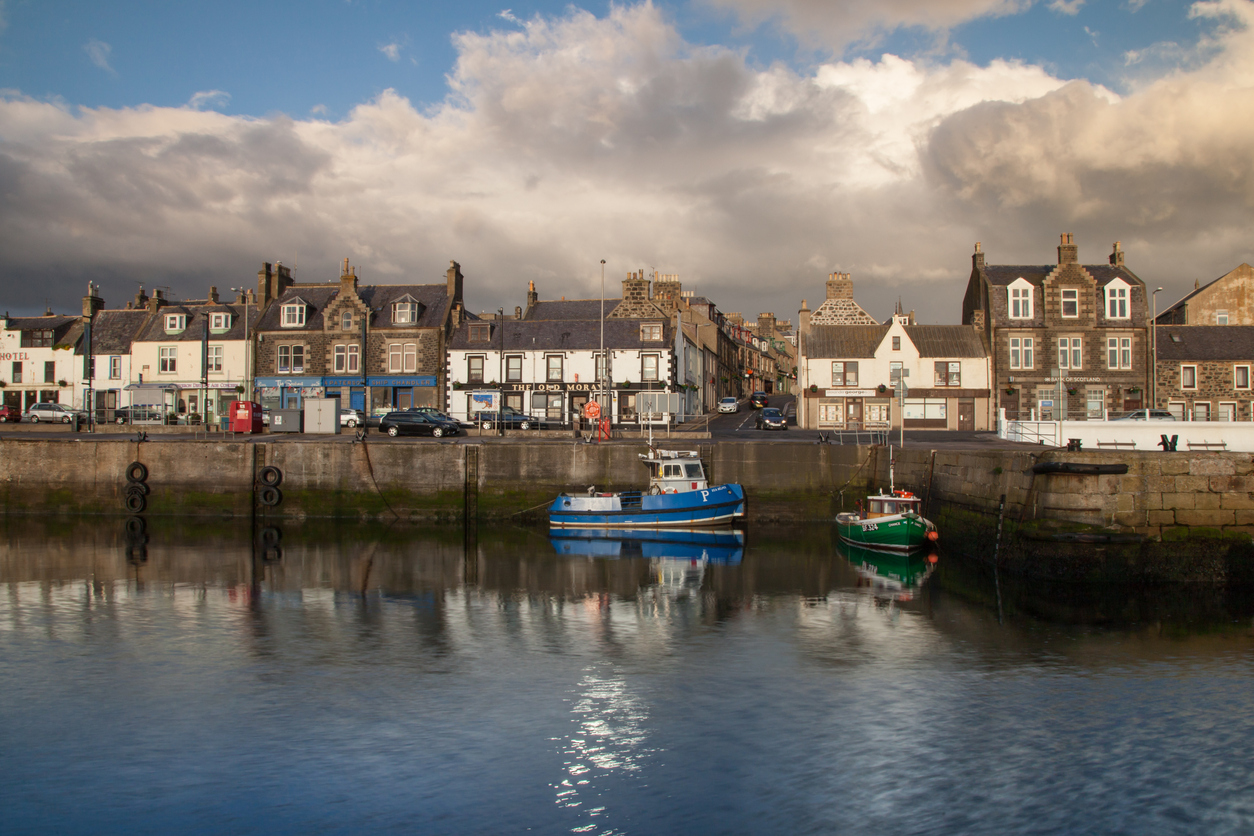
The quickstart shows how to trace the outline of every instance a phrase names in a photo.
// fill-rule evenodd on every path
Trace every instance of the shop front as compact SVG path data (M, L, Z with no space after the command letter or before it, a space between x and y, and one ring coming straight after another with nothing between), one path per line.
M299 376L295 377L257 377L254 384L257 398L265 409L301 409L304 399L314 397L323 397L325 392L322 376Z
M366 379L370 397L370 411L375 414L385 414L390 411L408 409L412 407L427 406L443 409L437 386L437 376L409 376L371 376Z
M325 397L332 398L339 397L342 408L349 408L363 412L366 412L366 399L368 388L365 380L362 376L342 377L329 376L322 379Z
M888 428L891 418L891 396L887 393L881 393L874 389L827 389L818 397L817 414L819 429L842 429L855 430Z

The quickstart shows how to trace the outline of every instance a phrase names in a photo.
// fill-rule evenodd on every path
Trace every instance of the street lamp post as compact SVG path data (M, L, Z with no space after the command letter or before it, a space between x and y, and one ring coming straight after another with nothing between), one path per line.
M605 387L609 371L608 357L606 353L604 333L605 319L605 267L606 261L601 259L601 300L600 323L600 363L602 367L599 371L600 406L603 412L601 420L609 420L609 405L606 400Z
M504 338L503 315L503 306L498 311L497 325L500 330L500 349L498 353L498 377L497 422L498 435L504 436L505 432L504 421L504 401L503 397L504 391L503 350Z
M250 376L251 337L249 331L249 305L248 292L246 288L236 288L232 287L231 291L240 294L243 301L244 310L245 366L244 372L245 382L245 395L248 401L253 401L253 395Z
M1158 287L1152 294L1152 301L1153 313L1151 323L1151 361L1150 378L1151 400L1148 408L1151 409L1157 408L1156 389L1156 363L1157 355L1156 332L1156 299L1157 293L1162 291L1163 287Z

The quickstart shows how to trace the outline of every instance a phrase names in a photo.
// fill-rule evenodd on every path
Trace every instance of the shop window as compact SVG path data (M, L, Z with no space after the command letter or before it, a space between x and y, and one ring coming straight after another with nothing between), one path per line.
M109 378L115 380L121 380L121 356L111 356L109 359ZM1247 370L1247 378L1248 376L1248 368Z
M868 424L875 423L887 425L890 420L890 408L888 403L868 403L865 408L866 416L866 421Z
M1195 390L1197 387L1197 368L1193 365L1182 365L1181 370L1180 383L1181 389L1188 390Z
M44 382L49 383L55 382L56 378L55 367L55 361L44 361Z
M563 408L564 396L560 393L533 393L532 400L532 415L536 417L543 417L547 420L558 422L563 421Z
M175 373L177 370L177 347L169 346L159 347L159 371L162 373Z
M1078 307L1078 295L1079 291L1076 289L1062 289L1061 294L1061 316L1065 318L1076 318L1079 316Z
M207 347L207 354L206 371L211 373L215 372L219 373L223 371L223 363L224 347L221 345L211 345Z
M636 403L636 397L634 393L623 393L619 395L619 412L620 420L627 421L634 421L636 417L635 405Z
M484 362L485 358L481 356L469 356L467 359L467 382L472 383L484 383Z
M1082 361L1082 347L1080 338L1069 338L1063 337L1058 340L1058 365L1060 369L1078 370L1083 368Z
M659 378L659 356L655 354L646 354L641 356L641 377L643 381L657 381Z
M819 420L820 424L831 425L835 425L843 423L841 401L824 401L819 403Z
M1250 389L1250 366L1246 365L1238 365L1234 367L1234 388L1239 389L1246 390Z
M563 378L563 357L560 355L546 355L546 382L562 382Z
M942 398L938 399L928 398L905 398L902 417L906 420L940 420L946 418L947 401Z
M505 395L505 405L508 407L521 412L523 409L523 397L522 393L510 393Z
M1102 389L1088 389L1086 392L1086 411L1088 419L1102 419L1104 415L1105 403L1105 391Z
M505 380L508 382L522 382L523 357L519 355L506 356L506 373Z

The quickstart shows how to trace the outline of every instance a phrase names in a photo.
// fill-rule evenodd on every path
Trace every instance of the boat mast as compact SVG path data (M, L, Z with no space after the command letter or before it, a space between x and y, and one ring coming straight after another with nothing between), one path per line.
M894 470L893 449L891 445L889 447L890 456L889 463L890 487L890 495L894 493Z

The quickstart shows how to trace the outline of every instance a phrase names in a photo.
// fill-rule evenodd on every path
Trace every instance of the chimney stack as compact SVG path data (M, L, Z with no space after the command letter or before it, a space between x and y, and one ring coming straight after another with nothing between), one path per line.
M529 281L527 297L527 305L528 311L538 303L538 293L537 293L534 281Z
M209 291L208 297L208 301L213 304L219 303L219 295L216 286L210 286Z
M134 308L138 309L145 308L147 305L149 298L145 293L141 284L134 300Z
M808 307L806 300L803 299L798 313L799 333L803 334L809 332L811 319L811 311Z
M258 289L257 296L259 300L260 307L265 308L274 298L271 294L273 273L271 264L267 262L263 262L262 268L258 273L258 278L257 285Z
M985 259L980 242L976 242L972 258L973 268L977 271L983 271L985 264Z
M1113 251L1109 259L1111 265L1118 267L1124 266L1124 253L1121 249L1120 241L1115 241L1113 247Z
M1078 262L1078 247L1075 245L1072 233L1062 233L1061 240L1058 250L1058 265L1074 264Z
M83 297L82 316L87 319L92 319L104 306L104 301L99 295L98 286L89 281L87 296Z
M827 283L827 299L853 299L852 281L850 273L833 272L829 276Z
M355 294L357 289L357 279L355 267L349 267L349 258L344 258L340 278L340 292L346 294Z
M463 292L464 278L459 263L454 260L450 260L450 266L446 272L447 280L447 294L454 302L461 302L463 298Z
M515 320L521 320L522 318L523 310L521 306L516 306L515 311Z

